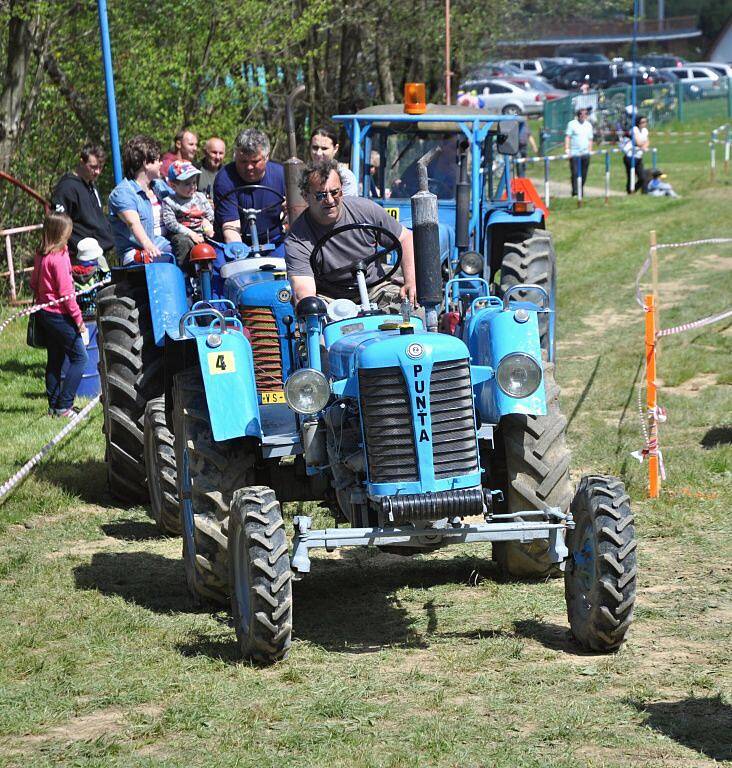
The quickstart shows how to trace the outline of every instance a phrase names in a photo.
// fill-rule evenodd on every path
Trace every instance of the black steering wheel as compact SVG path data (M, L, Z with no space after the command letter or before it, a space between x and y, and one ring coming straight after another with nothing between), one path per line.
M317 242L311 254L310 261L313 273L317 275L316 258L327 242L333 238L347 231L356 230L370 231L375 233L374 252L360 259L352 265L340 268L321 276L324 282L333 284L338 282L343 278L355 275L357 265L362 265L364 270L393 251L396 253L396 260L390 269L369 286L369 289L381 284L393 276L400 266L402 259L402 247L400 241L391 231L379 225L368 223L352 223L337 227L330 231ZM389 242L388 246L379 246L379 238L382 234Z
M234 188L222 195L218 202L220 203L228 199L233 195L240 192L252 192L256 190L261 190L269 192L276 196L278 200L260 209L251 209L245 208L239 204L238 197L236 199L236 206L239 212L245 217L254 216L264 213L282 206L286 199L284 195L275 189L266 185L254 184L242 185ZM279 246L285 235L281 228L272 241L275 246ZM269 228L267 231L267 238L269 238ZM260 242L265 239L260 237Z

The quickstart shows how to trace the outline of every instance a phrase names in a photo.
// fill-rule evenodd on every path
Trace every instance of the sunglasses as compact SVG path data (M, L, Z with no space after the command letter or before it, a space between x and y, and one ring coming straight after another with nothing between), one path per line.
M320 202L326 200L329 195L335 200L340 196L342 192L342 188L337 188L333 190L326 190L313 193L315 200Z

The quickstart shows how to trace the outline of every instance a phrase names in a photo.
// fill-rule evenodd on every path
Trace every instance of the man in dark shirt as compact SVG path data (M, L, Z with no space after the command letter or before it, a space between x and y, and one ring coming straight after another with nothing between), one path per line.
M216 230L225 242L243 242L251 245L248 223L238 208L261 209L271 205L272 209L257 216L257 230L260 243L270 242L283 236L283 210L279 197L270 191L258 189L252 190L242 189L235 193L235 189L249 185L265 185L285 196L284 168L280 163L269 160L270 142L265 134L255 129L246 129L237 136L235 143L234 161L224 166L216 176L213 192ZM271 255L284 256L284 248L281 244Z
M110 223L103 211L100 196L95 183L101 172L105 161L105 152L101 147L87 143L81 150L78 164L75 170L62 176L52 192L51 202L58 210L64 212L72 219L73 229L69 244L69 249L72 256L76 254L77 246L80 240L89 237L95 238L105 253L112 250L114 245Z
M403 298L408 298L412 305L416 304L415 270L412 232L386 213L383 208L370 200L358 197L344 197L337 161L319 161L303 171L301 190L308 207L292 226L285 241L287 272L296 301L309 296L318 295L326 299L349 298L359 301L355 278L350 275L341 276L335 281L329 279L329 274L356 263L374 253L376 236L371 230L350 230L328 241L319 253L316 263L312 263L311 254L318 241L337 227L353 223L375 224L389 231L401 243L403 252L401 270L388 281L375 285L384 274L383 264L373 263L367 268L366 281L371 301L384 311L397 310ZM378 245L389 246L388 240L384 238Z

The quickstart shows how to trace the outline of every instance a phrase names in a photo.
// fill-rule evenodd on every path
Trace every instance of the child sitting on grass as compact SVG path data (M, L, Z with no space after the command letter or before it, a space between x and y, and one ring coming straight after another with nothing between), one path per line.
M204 242L204 236L212 237L213 233L214 210L211 204L204 194L197 191L197 182L201 172L192 163L185 161L175 161L170 166L168 172L168 182L174 191L174 195L164 198L162 205L162 219L166 234L171 243L178 265L185 269L188 263L188 258L193 245Z
M670 183L666 181L667 175L658 169L653 171L652 178L647 185L647 193L651 196L666 196L676 198L680 197L673 189Z

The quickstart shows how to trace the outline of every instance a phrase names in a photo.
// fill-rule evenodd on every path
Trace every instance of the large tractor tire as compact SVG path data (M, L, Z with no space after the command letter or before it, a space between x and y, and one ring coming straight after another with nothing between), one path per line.
M501 419L496 438L496 450L500 457L498 463L505 468L506 505L509 512L559 507L563 513L569 510L573 494L569 475L570 453L565 440L566 418L561 413L559 403L559 389L554 380L553 364L545 364L544 379L548 413L544 416L513 414ZM516 578L544 578L556 572L557 568L549 559L547 539L524 542L493 542L493 556L504 575Z
M285 657L291 645L292 625L292 597L291 574L288 546L280 505L271 489L262 485L236 490L232 499L228 530L229 568L232 613L241 657L260 664L271 664Z
M556 307L556 256L550 232L542 229L534 229L514 233L504 244L501 265L500 290L501 296L512 286L520 284L534 284L543 287L549 295L552 308ZM549 351L549 359L554 360L554 347L550 349L549 330L549 317L545 314L539 314L539 330L542 349ZM521 290L512 294L512 298L522 301L529 301L543 306L544 300L540 293L533 290Z
M229 507L234 490L253 485L254 453L246 440L238 439L216 442L213 438L208 408L200 371L192 368L175 375L173 393L173 414L178 494L180 505L184 564L188 587L195 601L211 601L224 605L228 604L229 591L228 578L227 534L229 519Z
M167 425L164 396L152 399L147 405L144 418L144 450L147 480L150 500L150 514L162 534L175 536L180 535L181 530L177 488L174 437Z
M147 402L163 393L163 372L162 349L155 345L147 291L144 285L134 286L124 280L102 288L96 298L99 335L99 370L101 382L108 481L111 493L125 503L146 503L148 496L144 455L144 415Z
M629 498L621 481L615 478L602 476L591 476L582 478L571 507L576 527L568 535L569 556L565 572L565 594L569 621L573 635L584 648L594 651L609 652L617 650L623 642L632 620L636 589L636 540Z

